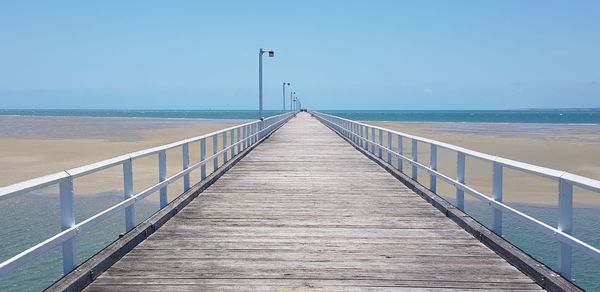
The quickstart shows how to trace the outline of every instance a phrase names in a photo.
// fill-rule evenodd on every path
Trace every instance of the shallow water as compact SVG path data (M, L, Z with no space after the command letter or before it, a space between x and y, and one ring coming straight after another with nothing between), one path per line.
M43 194L29 194L0 202L0 209L4 211L0 223L0 236L3 240L0 249L0 261L3 261L58 232L60 224L58 196ZM42 257L0 282L0 291L37 291L42 290L61 277L62 268L59 248ZM518 220L504 217L505 238L553 269L557 267L558 246L555 241ZM90 257L117 238L120 233L124 232L124 214L120 212L95 228L92 232L87 231L77 236L77 258L79 263ZM600 208L575 208L574 213L575 235L596 247L600 247ZM577 284L590 291L600 290L600 265L589 257L580 253L574 253L574 277ZM77 220L79 221L121 200L121 195L107 193L93 196L83 196L77 199ZM555 222L558 215L556 208L541 206L517 205L519 209L545 222ZM475 201L466 201L466 211L486 226L491 227L491 210L489 206ZM137 223L158 210L157 203L141 201L136 206Z
M590 108L588 109L542 109L520 110L387 110L383 111L369 110L362 111L358 110L329 110L323 112L354 120L373 121L435 122L495 123L545 123L568 124L600 124L600 109L596 108Z
M50 194L27 194L1 201L0 202L0 209L3 213L0 217L0 237L2 241L0 248L0 262L4 261L34 245L60 232L60 217L58 196ZM62 276L62 266L60 246L52 251L18 270L5 279L0 280L0 291L41 291L50 285ZM109 219L76 236L76 252L77 262L81 263L99 251L118 238L119 234L124 232L124 212L119 212ZM82 196L76 198L76 217L78 222L122 200L122 195L106 193L92 196ZM136 204L136 220L140 222L158 210L158 203L142 201Z

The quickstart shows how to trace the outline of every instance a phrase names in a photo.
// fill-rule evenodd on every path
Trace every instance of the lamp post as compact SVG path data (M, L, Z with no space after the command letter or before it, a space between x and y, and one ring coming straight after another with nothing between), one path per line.
M259 54L259 119L262 120L263 118L263 102L262 81L262 55L267 52L269 57L274 57L274 51L265 51L261 48L260 47Z
M294 92L290 92L290 111L293 111L293 95L296 93Z
M287 110L286 109L285 106L285 88L287 86L285 85L290 86L290 83L289 82L285 83L287 82L283 82L283 111Z

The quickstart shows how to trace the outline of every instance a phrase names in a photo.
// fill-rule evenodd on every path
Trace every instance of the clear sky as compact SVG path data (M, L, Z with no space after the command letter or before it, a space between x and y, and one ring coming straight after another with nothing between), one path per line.
M600 1L280 1L32 1L6 0L0 2L0 108L253 109L257 108L257 52L260 47L274 50L277 57L264 60L265 105L266 109L281 109L281 82L290 81L305 106L318 109L492 109L572 107L600 107Z

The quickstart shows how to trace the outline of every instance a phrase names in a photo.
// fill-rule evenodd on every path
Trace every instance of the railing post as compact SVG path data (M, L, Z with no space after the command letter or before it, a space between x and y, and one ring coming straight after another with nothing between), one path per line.
M206 158L206 138L204 137L203 136L200 140L200 161L204 161ZM202 182L206 177L206 163L205 163L201 165L201 176L200 178Z
M413 138L412 140L412 144L411 157L413 162L418 162L418 145L417 140ZM412 164L412 179L416 181L418 181L418 170L417 166L413 163Z
M223 162L224 164L227 163L228 159L228 152L227 148L228 146L227 131L224 131L222 134L222 138L223 144L222 142L223 148Z
M360 125L359 126L359 135L361 139L359 139L360 146L364 149L366 149L366 144L364 140L364 126Z
M493 175L492 182L493 186L492 192L494 201L499 202L503 202L503 168L502 164L494 161L493 164ZM502 236L503 230L503 226L502 210L495 208L493 208L494 226L493 224L494 231L497 235Z
M123 170L124 192L124 200L131 198L133 195L133 177L132 160L128 158L123 164ZM125 228L127 232L131 230L135 227L135 203L125 208Z
M242 127L242 141L241 143L242 147L242 151L246 149L247 147L247 125Z
M239 126L237 129L236 141L237 143L237 152L238 156L241 151L242 138L241 135L241 129Z
M465 154L461 152L457 152L457 180L459 183L464 184L465 180ZM464 191L457 186L456 191L456 206L459 210L464 211Z
M218 153L218 134L214 134L216 135L213 135L213 153L212 153L214 157L213 160L213 172L216 172L218 168L219 161L217 153Z
M387 154L387 163L391 165L392 163L392 151L391 153L392 147L392 136L391 132L387 132L387 149L388 147Z
M378 155L379 159L382 159L383 155L383 133L382 129L379 129L378 131L379 137L379 141L378 145L379 145Z
M165 181L167 176L166 154L166 150L163 150L158 153L159 161L159 182ZM167 189L167 186L165 186L160 189L160 207L161 209L168 205Z
M353 123L352 123L349 121L345 122L347 123L347 135L351 142L352 141L353 143L354 139L354 136L352 135L353 131L353 127L354 127Z
M246 137L246 148L250 147L251 144L252 146L252 129L253 125L248 125L246 126L248 134Z
M252 145L253 141L253 135L252 137L253 131L253 124L251 124L247 126L248 128L248 134L247 138L248 143L247 144L247 148L248 148Z
M371 128L371 142L374 142L372 143L371 144L371 152L374 156L375 152L375 143L376 145L375 140L376 142L375 135L375 128Z
M363 126L364 130L365 137L364 135L365 140L363 141L364 145L364 147L367 152L370 151L370 143L368 142L369 140L369 129L365 126Z
M185 170L189 168L189 161L190 163L189 154L189 145L190 144L186 143L182 145L182 166L183 170ZM190 175L191 174L187 173L183 176L183 180L184 192L190 189Z
M564 233L568 234L572 234L573 216L573 186L561 177L559 180L559 208L558 229ZM559 270L561 275L568 280L572 280L572 247L565 243L559 241Z
M434 171L438 170L437 169L437 146L434 144L430 144L430 168ZM430 174L430 190L434 193L436 193L437 185L436 181L437 177L433 172L431 173Z
M399 135L397 135L397 143L399 158L398 156L397 163L397 167L402 173L403 171L403 160L400 156L403 156L403 137Z
M73 180L71 176L69 176L59 184L60 198L61 224L61 230L67 230L75 225L74 208L74 197ZM72 271L76 265L75 258L76 260L75 247L75 237L72 237L62 243L62 251L63 273L65 275Z
M352 132L352 125L349 121L345 121L346 127L346 136L350 141L351 143L353 140L353 138L351 134Z
M245 149L247 149L249 147L250 143L250 139L251 133L250 129L251 125L246 125L244 131L245 145Z
M231 129L233 130L230 130L230 147L231 145L230 156L232 160L235 155L235 145L234 147L235 141L235 129Z

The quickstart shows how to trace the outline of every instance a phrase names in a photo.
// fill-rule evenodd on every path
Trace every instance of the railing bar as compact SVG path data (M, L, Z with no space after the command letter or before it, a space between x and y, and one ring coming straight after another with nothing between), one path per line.
M412 139L412 145L411 152L412 160L416 162L418 161L418 141L414 139ZM412 176L411 176L413 180L418 181L418 169L416 166L412 165Z
M190 161L189 154L189 144L187 143L182 145L182 169L184 170L188 168L189 166ZM184 192L190 189L190 177L189 173L184 176L183 181L183 186Z
M568 234L572 234L573 216L573 186L568 182L560 178L559 183L559 205L558 203L559 211L558 224L557 229L564 233ZM560 243L559 248L559 271L562 276L570 280L572 277L572 247L563 243Z
M218 148L218 135L217 135L213 136L213 174L215 172L216 172L219 166L219 159L218 155L214 155L219 153Z
M133 173L132 160L130 159L123 163L123 169L124 191L124 201L132 197L134 192L133 187ZM131 230L135 227L135 205L132 205L126 208L125 213L125 229L127 232Z
M136 201L142 199L158 190L166 190L166 186L199 167L204 166L212 157L205 159L201 156L202 161L194 164L185 169L171 177L166 178L166 150L172 148L163 148L159 153L159 183L133 196L129 196L133 189L133 180L131 162L134 157L129 156L123 161L124 175L124 195L129 197L107 209L77 224L74 223L73 195L73 177L67 171L44 177L41 183L23 188L17 191L30 190L53 184L59 183L61 196L61 220L63 231L5 261L0 264L0 279L37 257L47 252L58 245L63 243L63 260L65 273L72 270L75 266L74 246L75 235L89 227L96 224L120 210L132 208ZM268 122L270 127L260 132L269 134L294 115L286 114L284 118L278 118ZM15 193L13 189L24 184L16 184L6 188L0 189L2 191L8 189L4 195L11 196ZM240 147L244 139L217 152L213 156L217 157L220 153L236 146ZM201 143L205 141L206 136L202 136ZM30 184L37 180L31 180L26 182ZM251 138L262 133L255 133ZM72 254L72 261L67 257ZM238 127L238 132L243 127ZM201 146L201 151L206 148Z
M204 161L206 158L206 138L202 138L200 141L200 161ZM203 181L206 177L206 164L202 164L201 169L200 180Z
M436 177L440 178L444 181L453 185L480 200L488 203L494 208L522 218L528 224L538 229L547 235L554 237L561 242L573 248L576 248L585 252L597 260L600 260L600 250L576 238L571 235L561 231L557 228L552 227L540 221L506 205L500 201L496 201L492 198L490 198L468 186L438 172L424 165L410 159L400 154L395 152L391 149L386 149L394 155L397 156L400 161L405 160L411 165L416 166L436 175ZM361 141L363 141L367 144L375 144L373 142L361 137L357 137ZM572 202L572 197L566 196L568 198L567 202ZM499 165L506 166L500 162ZM571 183L568 179L564 181ZM568 188L567 191L562 191L568 194Z
M464 153L458 151L457 156L457 179L456 179L459 183L464 184L465 182L465 157ZM459 210L464 211L464 192L462 189L458 188L456 190L456 206Z
M375 126L372 126L364 123L351 121L359 125L363 125L370 128L383 129L404 137L418 140L418 141L430 144L436 144L438 147L454 151L461 152L468 156L486 161L497 161L501 163L506 167L558 180L558 178L562 177L574 184L582 184L595 191L600 192L600 181L578 176L577 175L569 174L568 178L564 174L565 172L516 161L486 154L465 148L442 142L412 135ZM321 115L331 116L331 115L319 113ZM341 120L347 120L347 119L335 117ZM583 182L587 179L590 182Z
M503 202L503 167L501 163L494 162L492 166L492 194L495 201L499 202ZM502 211L499 209L493 208L493 215L494 221L493 226L493 230L497 235L502 236L503 232L503 224Z
M222 135L222 145L225 150L228 146L227 132L223 132ZM227 163L228 159L228 151L224 151L223 154L223 163Z
M166 151L164 150L163 150L158 153L159 161L159 182L165 181L167 177ZM161 209L168 205L168 197L167 188L166 186L160 189L160 207Z
M69 177L62 181L59 186L60 196L61 227L63 231L75 226L74 198L73 177ZM65 275L72 271L76 267L75 238L70 238L62 243L62 252L63 274Z
M378 144L380 147L378 149L378 155L379 159L382 159L383 151L382 147L380 146L383 146L383 132L380 128L378 132L379 136L378 138L379 142Z
M435 171L437 171L437 146L434 144L430 144L430 168ZM435 193L436 193L437 189L437 183L436 178L437 178L434 174L430 174L430 190Z
M399 135L395 135L397 136L397 142L398 152L401 157L403 154L403 137ZM397 163L397 169L401 171L399 172L403 172L403 160L399 157L398 156Z

